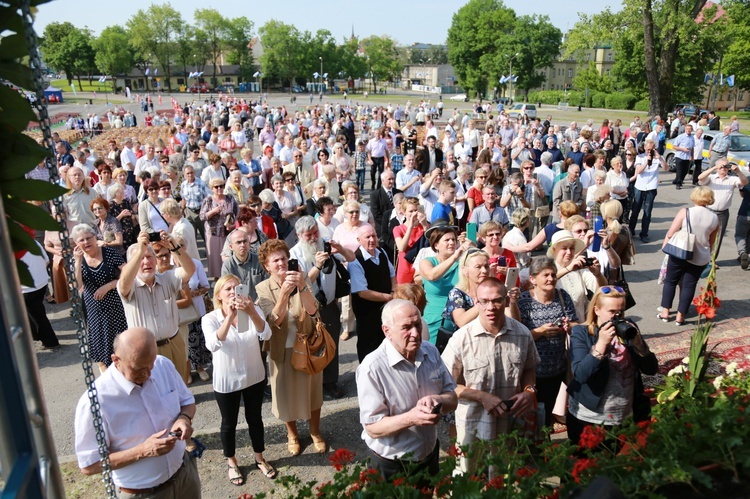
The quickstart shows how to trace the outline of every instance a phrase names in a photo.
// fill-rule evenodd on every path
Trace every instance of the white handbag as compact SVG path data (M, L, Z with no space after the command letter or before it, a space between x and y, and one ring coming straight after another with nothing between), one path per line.
M692 233L689 216L689 209L686 209L685 219L686 223L686 228L683 228L672 236L662 250L665 253L673 257L685 260L691 260L693 256L695 241L695 235Z

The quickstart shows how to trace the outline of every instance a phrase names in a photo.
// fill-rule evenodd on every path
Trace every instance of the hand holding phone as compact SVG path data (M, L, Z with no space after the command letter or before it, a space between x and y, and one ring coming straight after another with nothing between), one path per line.
M439 403L433 407L431 411L432 414L440 414L442 409L442 403Z
M240 309L238 309L237 320L237 333L243 333L249 331L249 317L247 313ZM249 295L249 288L247 284L240 284L235 287L235 300L239 297L246 299Z
M288 264L288 271L291 272L299 272L299 263L297 259L289 259Z

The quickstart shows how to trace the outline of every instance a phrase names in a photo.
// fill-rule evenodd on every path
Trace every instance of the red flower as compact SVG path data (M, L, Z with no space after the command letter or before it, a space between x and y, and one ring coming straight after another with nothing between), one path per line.
M736 390L736 387L732 386L728 386L726 390L726 394L731 397L732 396L733 396Z
M604 442L606 435L603 427L591 425L584 428L579 439L579 447L582 449L588 449L592 450L596 448Z
M706 310L705 314L704 314L707 319L711 319L715 318L716 314L716 312L715 308L709 307Z
M345 466L353 461L355 454L347 449L341 448L336 450L334 454L328 457L336 471L342 470Z
M325 489L330 486L332 482L328 481L316 487L316 496L319 497L323 497L325 494Z
M503 476L501 475L497 475L497 476L487 482L487 489L502 489L504 485L503 482Z
M574 465L571 473L576 483L581 483L581 477L582 473L597 466L597 463L595 459L589 459L583 458L576 461Z
M516 473L517 478L531 477L535 475L538 471L537 469L531 468L527 466L521 468L519 468Z
M459 458L464 456L464 452L456 445L454 444L450 446L449 447L447 451L448 456L456 458Z
M366 469L360 473L359 480L363 485L369 482L375 482L379 480L380 476L380 471L373 469Z
M404 477L399 477L393 480L393 485L397 487L401 486L402 485L406 482L406 478Z

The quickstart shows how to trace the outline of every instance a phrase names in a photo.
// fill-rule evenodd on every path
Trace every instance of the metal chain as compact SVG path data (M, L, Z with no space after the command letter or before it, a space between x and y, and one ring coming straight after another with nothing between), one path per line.
M102 421L101 412L89 350L85 319L81 299L76 282L73 253L67 228L67 212L61 196L53 200L55 217L60 226L59 230L63 256L65 260L65 269L72 307L71 314L76 326L82 368L84 373L96 437L102 470L102 480L105 486L107 497L116 498L115 488L112 479L108 447ZM33 28L33 19L30 12L30 0L19 0L29 55L29 63L33 73L37 100L32 104L38 114L40 128L43 135L43 145L50 153L45 162L49 172L51 183L59 183L59 173L57 167L49 117L46 102L44 98L44 83L41 72L41 65L36 34Z

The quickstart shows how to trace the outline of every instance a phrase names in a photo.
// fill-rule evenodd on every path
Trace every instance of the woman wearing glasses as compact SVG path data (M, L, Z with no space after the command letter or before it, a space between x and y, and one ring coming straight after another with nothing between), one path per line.
M142 182L142 189L146 192L147 196L145 200L141 203L141 208L138 214L141 231L152 233L169 232L169 226L160 211L159 207L162 201L160 197L159 182L153 179L147 179Z
M650 414L650 404L643 394L643 384L640 373L651 375L656 374L658 367L657 358L649 349L636 325L630 321L626 324L634 336L628 338L618 334L611 320L622 317L626 304L626 294L623 289L612 286L604 286L595 293L588 309L585 323L572 328L570 343L570 359L572 378L568 386L569 404L566 419L568 438L577 445L584 427L595 425L612 429L632 416L636 422L648 419ZM625 323L618 328L624 330Z
M474 174L474 183L467 193L466 204L467 202L469 213L469 217L472 210L477 206L481 206L484 202L482 190L489 174L488 175L489 168L485 168L485 165L480 165L476 170Z
M110 205L103 197L97 197L91 203L91 209L96 219L93 227L97 236L99 247L107 246L112 248L123 256L125 255L125 250L123 246L123 231L120 222L113 216L109 214Z
M210 181L212 196L206 197L202 204L200 212L200 219L204 221L206 237L206 245L208 265L208 276L217 278L221 276L221 269L222 265L221 252L228 233L235 228L235 223L239 208L236 200L231 196L224 195L225 181L219 178L215 178Z

